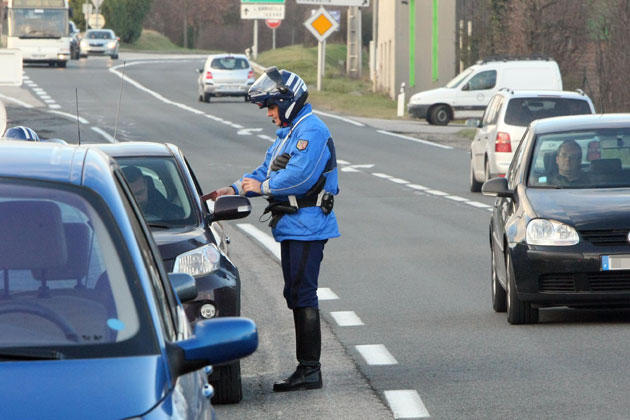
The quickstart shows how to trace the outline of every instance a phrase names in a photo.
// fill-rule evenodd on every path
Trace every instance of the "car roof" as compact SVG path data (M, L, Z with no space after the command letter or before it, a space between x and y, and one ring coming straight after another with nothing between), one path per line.
M221 58L225 58L229 57L236 58L242 58L247 60L247 56L243 54L235 54L227 53L224 53L220 54L212 54L208 56L208 59Z
M591 100L588 96L581 92L575 91L571 91L537 90L521 90L501 89L496 93L510 98L536 97L559 98L581 99L586 100Z
M147 156L173 156L173 150L177 150L176 146L164 143L154 142L132 141L134 142L103 143L90 145L103 151L109 155L114 157Z
M618 114L589 114L566 116L547 118L533 121L531 127L535 134L541 134L577 130L584 130L606 128L630 128L630 113Z

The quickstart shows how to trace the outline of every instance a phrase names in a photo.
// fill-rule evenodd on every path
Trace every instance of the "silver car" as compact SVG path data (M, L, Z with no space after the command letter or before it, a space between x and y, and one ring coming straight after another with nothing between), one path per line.
M119 52L119 39L111 29L91 29L86 31L80 43L80 57L86 57L90 54L97 55L108 55L113 59L117 59Z
M199 74L198 81L198 101L209 102L212 96L240 96L245 98L250 86L255 82L255 76L250 64L246 56L241 54L218 54L214 55L210 55L205 62L204 67L198 70Z

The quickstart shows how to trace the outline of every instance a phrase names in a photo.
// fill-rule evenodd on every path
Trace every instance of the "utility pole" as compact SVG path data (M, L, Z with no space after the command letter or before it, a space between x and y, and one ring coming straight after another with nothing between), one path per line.
M359 7L355 6L348 7L347 51L346 70L349 77L354 78L361 78L361 65L362 61L361 52L361 12Z
M378 0L373 0L372 25L372 39L370 43L370 76L372 83L372 91L375 92L377 91L377 79L378 47Z

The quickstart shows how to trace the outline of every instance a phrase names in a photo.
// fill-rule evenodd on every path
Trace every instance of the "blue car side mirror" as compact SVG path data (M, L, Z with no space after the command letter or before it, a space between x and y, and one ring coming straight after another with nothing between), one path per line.
M241 317L224 317L201 321L195 324L194 336L189 339L173 343L171 349L174 347L177 359L175 364L177 372L180 375L199 369L205 366L229 362L248 356L256 350L258 345L258 337L256 325L252 320Z

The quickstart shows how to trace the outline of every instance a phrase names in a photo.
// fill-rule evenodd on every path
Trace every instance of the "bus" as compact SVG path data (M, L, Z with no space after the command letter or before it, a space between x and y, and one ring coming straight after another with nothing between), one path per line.
M5 20L2 31L6 31L6 47L18 49L23 53L23 62L32 62L47 63L51 66L65 67L70 57L71 34L69 32L69 19L72 13L67 0L8 0L8 4L5 10Z

